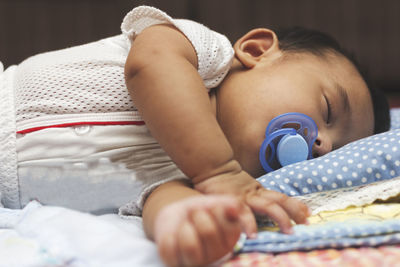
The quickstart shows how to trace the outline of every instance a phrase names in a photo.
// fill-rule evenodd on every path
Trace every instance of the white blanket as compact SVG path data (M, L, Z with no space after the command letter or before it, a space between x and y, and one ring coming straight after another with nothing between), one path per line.
M33 200L23 210L16 210L0 208L0 267L25 267L42 266L100 267L149 266L160 267L164 266L159 258L155 244L145 237L141 224L141 218L124 219L114 214L97 216L59 207L43 206Z

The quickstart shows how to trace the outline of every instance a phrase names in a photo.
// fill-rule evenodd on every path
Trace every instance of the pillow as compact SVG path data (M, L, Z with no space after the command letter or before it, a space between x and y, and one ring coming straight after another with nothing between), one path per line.
M390 110L391 122L391 130L394 129L400 129L400 108L393 108Z
M400 109L391 109L391 116L392 122L390 131L375 135L350 143L343 147L318 158L289 165L258 178L258 180L265 188L284 193L290 196L299 196L312 193L366 185L400 176Z

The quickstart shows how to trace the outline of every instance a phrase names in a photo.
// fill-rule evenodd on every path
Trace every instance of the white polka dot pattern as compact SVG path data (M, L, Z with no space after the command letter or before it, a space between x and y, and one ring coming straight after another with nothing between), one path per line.
M258 179L266 188L285 193L292 196L296 196L316 192L334 190L340 188L359 186L393 178L400 175L400 129L394 129L394 130L365 138L351 143L337 150L327 154L319 158L290 165L265 175Z
M391 129L400 129L400 108L393 108L390 110L391 122Z

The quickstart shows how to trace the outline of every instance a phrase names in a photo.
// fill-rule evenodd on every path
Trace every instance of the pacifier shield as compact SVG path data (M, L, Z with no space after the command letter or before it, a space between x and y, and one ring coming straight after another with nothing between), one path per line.
M285 166L294 163L309 159L312 159L312 147L318 135L318 130L316 124L311 117L301 113L286 113L276 117L268 124L265 135L265 139L260 148L259 157L261 164L266 172L270 172L279 167L274 165ZM274 168L270 164L277 161L277 164L273 164ZM267 155L266 151L270 151L269 155Z

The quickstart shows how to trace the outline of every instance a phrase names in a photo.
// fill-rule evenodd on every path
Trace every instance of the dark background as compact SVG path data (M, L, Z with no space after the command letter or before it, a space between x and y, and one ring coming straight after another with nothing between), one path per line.
M193 19L202 23L215 30L225 34L232 42L252 28L259 27L269 27L273 29L290 26L305 26L324 31L335 37L349 50L354 52L360 63L368 69L372 77L391 99L400 91L400 1L396 0L0 0L0 59L6 67L12 64L17 64L27 57L37 53L85 43L120 33L120 25L124 15L136 6L146 4L160 8L174 17Z

